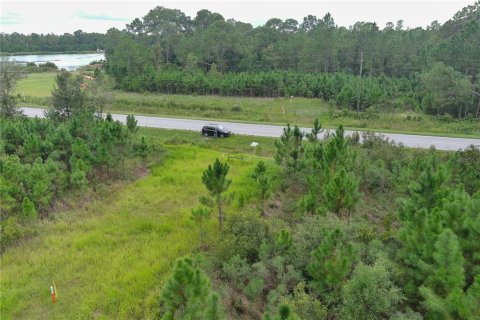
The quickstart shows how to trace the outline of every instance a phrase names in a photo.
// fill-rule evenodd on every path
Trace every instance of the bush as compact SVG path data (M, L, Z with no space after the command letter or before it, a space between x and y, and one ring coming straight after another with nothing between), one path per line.
M304 218L302 222L298 224L293 236L292 262L296 269L306 273L306 267L309 263L311 259L311 254L320 244L329 231L336 228L343 230L347 230L347 225L336 216L332 214L329 214L324 217L315 216ZM350 232L345 231L345 235Z
M7 247L12 245L21 238L23 234L23 230L16 217L10 217L4 221L0 223L0 249L2 253Z
M41 68L58 69L58 68L53 62L47 61L47 62L39 64L38 66Z
M246 258L248 262L254 262L258 260L258 255L260 246L263 240L269 238L268 229L265 221L258 216L258 214L243 212L231 215L227 221L226 226L219 241L216 254L219 261L228 261L232 257L237 254L242 258Z
M390 273L382 263L377 261L373 266L369 266L361 264L356 267L351 278L343 287L342 292L343 300L341 308L341 319L387 319L394 313L402 299L402 295L400 289L393 284L390 278Z
M327 308L321 302L305 292L305 282L300 282L294 289L293 295L291 297L282 299L282 303L290 305L292 307L292 311L301 319L313 319L320 320L327 319Z
M383 163L374 163L368 162L364 171L363 176L363 184L365 188L371 192L375 192L384 193L391 188L392 180L392 175L389 170L384 167Z

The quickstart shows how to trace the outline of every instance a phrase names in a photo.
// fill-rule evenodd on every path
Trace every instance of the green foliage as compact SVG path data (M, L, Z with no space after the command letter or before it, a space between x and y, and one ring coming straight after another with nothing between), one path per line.
M288 231L289 230L282 230L278 236L277 237L275 243L275 250L279 253L287 253L291 250L293 245L293 241L292 237Z
M419 288L420 293L425 300L424 303L431 318L460 319L473 319L478 316L480 297L475 291L475 282L472 286L472 289L467 292L463 291L465 280L464 266L465 262L456 235L449 229L445 229L439 236L435 244L433 273L426 279L425 284Z
M134 115L127 115L127 120L126 124L129 131L133 134L137 132L138 130L138 124L137 126L138 121L135 119Z
M56 81L56 85L52 92L52 106L46 113L47 117L58 122L64 122L71 118L75 115L80 114L85 111L84 107L85 107L86 98L85 94L81 89L81 85L82 81L81 77L72 75L72 74L64 69L57 74Z
M8 247L12 245L23 236L23 230L21 226L18 222L17 217L10 217L0 223L0 251L2 252Z
M133 152L136 156L138 156L145 161L150 154L151 152L151 146L149 146L145 140L145 138L146 137L142 136L139 144L134 144L132 148Z
M291 306L293 312L301 319L315 319L322 320L327 319L327 309L321 302L305 292L305 282L301 282L294 287L293 295L289 298L285 299L285 303Z
M22 217L24 217L26 219L33 219L37 218L37 214L38 215L34 205L27 197L25 197L22 202L21 209L22 207Z
M89 80L86 84L86 94L87 102L96 112L97 116L102 117L106 106L110 105L114 98L111 89L112 85L109 80L105 75L101 74L97 67L94 72L94 79ZM128 125L128 115L127 117L127 127Z
M295 231L292 235L293 240L292 263L296 268L306 274L308 273L307 268L311 261L311 253L319 247L319 246L330 232L335 229L339 229L346 235L351 234L351 230L347 229L346 223L341 220L335 215L331 214L327 214L324 216L317 215L309 217L309 216L303 218L296 226Z
M353 264L356 258L354 253L352 244L346 241L344 236L338 228L330 232L324 239L317 249L312 252L312 260L308 267L308 271L312 278L312 284L318 292L321 292L338 290L349 273L351 272Z
M384 319L388 318L397 310L402 298L401 290L392 283L389 271L379 260L373 266L369 266L361 264L357 265L350 280L345 283L342 289L342 294L341 319Z
M205 186L209 192L210 196L213 198L218 210L219 226L222 230L224 217L223 213L222 206L225 200L223 194L229 187L232 181L226 177L229 171L229 167L227 163L221 163L218 158L217 158L213 165L209 165L207 169L203 173L202 178L202 182Z
M266 170L267 169L265 164L263 161L259 161L256 166L253 173L252 178L254 178L257 183L260 193L260 210L263 217L264 213L264 204L266 200L269 196L271 191L272 183L271 178L267 175Z
M18 68L16 68L14 64L9 62L2 59L0 62L0 117L12 117L21 114L20 110L17 107L16 98L13 94L16 86L16 83L20 75Z
M264 318L264 320L297 320L298 318L292 311L290 306L287 304L280 304L278 307L278 315L273 317L267 314Z
M78 30L72 33L65 33L61 35L32 33L31 35L26 35L15 32L11 34L2 34L0 37L0 47L2 48L2 52L8 52L12 53L17 52L32 52L30 53L47 52L55 53L64 52L69 52L73 53L77 51L94 51L98 49L105 49L104 44L106 40L105 34L97 33L88 33Z
M191 219L199 226L200 230L200 234L201 238L200 241L204 240L206 234L205 225L209 218L210 218L211 212L209 208L201 206L198 207L191 210Z
M329 211L335 213L340 216L343 215L349 219L351 213L355 208L360 199L360 194L358 190L359 182L354 172L355 166L356 153L351 148L349 140L345 138L343 126L339 126L334 135L323 143L318 143L317 138L310 138L306 148L305 158L303 162L302 170L307 186L307 194L302 197L298 204L300 213L316 213ZM318 122L313 125L317 127L312 134L316 136L316 131L320 130L320 125Z
M10 216L19 216L19 221L24 222L34 219L39 215L45 215L55 200L74 190L85 190L91 183L110 178L109 172L116 170L130 151L129 135L126 128L117 122L94 119L93 115L78 114L64 123L56 123L49 119L7 118L0 119L1 134L0 139L4 151L0 156L0 190L2 209L1 221ZM97 179L95 175L102 174L103 169L107 173L103 179Z
M456 173L456 177L465 187L465 189L468 193L473 194L476 192L480 191L480 166L478 166L480 159L480 147L472 145L464 150L456 152L456 156L451 158L451 165Z
M258 179L261 175L267 174L266 173L267 168L264 161L259 161L257 164L257 165L254 170L254 174L253 172L252 177L254 179Z
M427 95L423 98L422 103L427 113L434 114L444 114L457 115L459 118L468 113L473 113L473 108L468 110L468 106L471 99L471 95L472 85L466 77L452 68L445 65L440 61L429 70L422 73L421 78L422 83L427 91ZM473 107L473 103L469 105ZM465 109L461 108L465 105Z
M258 260L259 250L262 242L270 237L268 231L266 222L254 213L242 212L231 215L227 222L221 238L217 244L217 255L220 261L228 261L233 256L237 254L242 258L247 258L248 261L252 262Z
M318 135L324 131L320 122L316 117L314 121L313 124L313 128L311 129L311 133L307 133L306 135L307 139L311 142L315 142L319 140L319 139Z
M193 261L189 258L181 258L176 261L173 273L166 283L162 293L162 301L164 302L165 312L162 319L219 319L221 314L219 300L218 296L212 293L209 279L202 270L194 266Z
M279 141L275 141L275 145L277 149L275 157L276 162L282 166L286 169L287 173L295 173L299 169L300 161L302 157L304 150L302 143L302 141L304 134L297 125L292 129L288 123L287 127L283 129L283 133L281 136Z
M324 197L326 201L325 205L327 209L338 214L343 210L348 213L345 215L350 216L349 212L353 210L355 206L360 200L360 195L358 191L358 182L352 174L348 174L344 169L340 169L325 186L324 193Z

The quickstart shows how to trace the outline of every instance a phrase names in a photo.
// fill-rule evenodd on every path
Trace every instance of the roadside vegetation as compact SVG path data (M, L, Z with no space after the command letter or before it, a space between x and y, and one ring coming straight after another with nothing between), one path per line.
M136 93L113 90L109 87L104 90L110 91L109 98L105 106L105 111L124 114L138 114L220 120L278 124L293 123L304 126L311 125L311 118L319 118L325 127L333 128L341 124L348 128L389 132L401 132L415 134L426 134L452 136L476 137L480 136L480 123L477 119L459 120L449 116L437 116L427 115L418 111L405 111L393 109L389 112L381 112L370 109L357 115L356 111L345 109L340 109L319 99L295 97L289 98L226 97L218 96L182 95L147 93ZM50 92L54 85L55 73L37 73L28 75L19 81L15 93L19 96L18 101L21 106L47 107L51 105Z
M374 24L358 23L349 30L336 26L329 13L322 20L310 15L302 21L272 19L258 29L202 9L193 20L178 10L157 7L122 31L112 29L106 34L107 62L103 71L94 64L79 72L36 72L23 79L18 66L2 61L0 71L0 249L2 267L0 305L1 319L139 319L188 320L252 319L265 320L356 319L425 320L443 319L480 320L480 146L473 146L454 152L406 148L371 132L346 137L343 124L366 129L381 129L478 136L478 68L471 50L477 45L479 2L462 10L444 24L434 23L427 29L404 30L401 20L381 30ZM203 117L288 124L278 139L234 135L228 138L205 138L200 133L138 127L133 113ZM44 105L46 119L30 119L21 114L20 104ZM57 41L55 48L62 48L69 34L57 38L42 35L32 49L38 50L44 40ZM9 50L21 50L17 35L0 37L0 41L9 43ZM112 120L111 111L128 113L126 125ZM325 139L319 139L326 125L336 127ZM88 47L89 36L78 32L74 35ZM50 299L50 285L55 287L56 300ZM379 46L381 54L362 50ZM369 74L357 78L357 69ZM304 133L297 124L312 128ZM418 54L416 59L405 58L410 53ZM313 62L322 69L309 70Z

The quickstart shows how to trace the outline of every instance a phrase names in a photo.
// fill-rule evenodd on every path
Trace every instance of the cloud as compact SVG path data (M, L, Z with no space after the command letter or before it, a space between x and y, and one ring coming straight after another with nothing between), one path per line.
M23 16L20 14L8 12L6 12L6 13L0 16L0 24L3 25L8 25L19 24L23 22Z
M132 19L124 18L114 17L102 14L94 15L86 13L82 11L78 11L74 13L74 16L79 18L91 20L111 21L115 21L126 22L130 21Z

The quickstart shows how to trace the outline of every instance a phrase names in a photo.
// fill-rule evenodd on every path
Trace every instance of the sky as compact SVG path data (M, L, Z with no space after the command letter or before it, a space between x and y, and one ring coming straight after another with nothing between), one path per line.
M395 22L400 19L404 20L404 26L409 28L426 27L434 20L444 23L465 6L474 4L474 1L450 0L451 1L437 0L418 1L406 0L361 1L357 0L345 1L341 0L333 1L285 1L281 0L243 1L224 0L220 1L183 0L171 1L127 1L95 0L31 1L20 0L10 1L0 0L0 32L9 33L16 32L28 34L33 33L52 33L56 34L71 33L79 29L85 32L97 32L104 33L112 27L122 29L135 18L145 16L149 10L157 6L179 9L189 16L194 18L198 10L205 9L222 14L227 19L232 18L239 21L250 23L254 26L262 25L271 18L287 19L292 18L301 22L305 16L312 14L321 19L327 12L331 13L337 25L348 27L359 21L376 22L379 27L383 28L387 22Z

